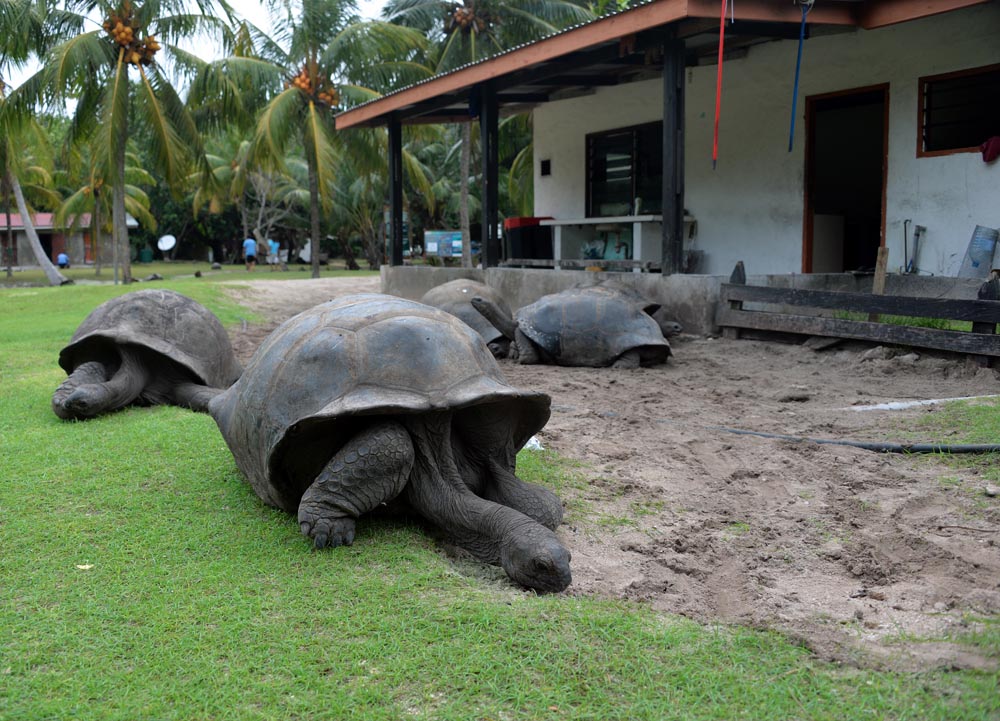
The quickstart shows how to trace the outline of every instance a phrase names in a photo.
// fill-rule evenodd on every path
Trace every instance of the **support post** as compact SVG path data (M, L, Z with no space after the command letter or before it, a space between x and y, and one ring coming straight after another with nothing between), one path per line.
M390 241L389 261L392 266L403 266L403 202L402 185L403 181L401 123L395 114L390 117L388 125L389 175L389 225L388 229Z
M667 30L668 35L664 43L663 88L663 149L662 216L662 271L663 275L680 273L683 268L684 176L684 88L685 50L684 41L677 38L675 29L671 26Z
M498 139L498 102L495 84L490 80L481 85L480 127L482 150L482 176L483 182L482 209L482 263L484 268L497 267L500 257L500 240L497 227L499 218L498 201L498 166L499 162Z

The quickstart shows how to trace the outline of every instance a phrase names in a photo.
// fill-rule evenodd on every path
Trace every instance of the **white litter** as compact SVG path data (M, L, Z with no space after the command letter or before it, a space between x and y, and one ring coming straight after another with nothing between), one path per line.
M527 442L523 448L527 450L537 451L544 450L544 448L539 440L536 436L532 436Z

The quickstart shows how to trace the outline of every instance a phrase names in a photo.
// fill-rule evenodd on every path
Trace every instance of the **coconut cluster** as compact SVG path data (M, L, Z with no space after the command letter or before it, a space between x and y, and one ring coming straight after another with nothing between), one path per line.
M132 15L130 5L126 3L123 7L122 14L112 13L103 24L104 29L114 41L118 45L125 49L125 60L134 66L150 64L156 52L162 48L152 35L142 38L137 35L138 23Z
M486 28L487 22L485 18L478 16L473 8L462 6L458 6L454 11L452 15L452 26L460 28L464 31L469 31L473 30L481 32Z
M322 73L318 74L315 86L310 78L307 68L303 67L299 73L286 83L286 87L295 87L308 96L315 98L319 102L334 108L339 102L339 93L326 79Z

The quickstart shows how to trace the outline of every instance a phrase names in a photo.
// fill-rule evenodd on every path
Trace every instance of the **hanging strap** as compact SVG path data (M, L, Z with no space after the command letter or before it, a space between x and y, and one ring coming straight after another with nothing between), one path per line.
M797 57L793 87L793 94L791 110L790 132L789 136L788 151L791 152L793 148L794 133L796 117L797 95L799 83L801 63L806 25L807 16L813 5L814 0L803 0L801 10L802 14L801 19Z

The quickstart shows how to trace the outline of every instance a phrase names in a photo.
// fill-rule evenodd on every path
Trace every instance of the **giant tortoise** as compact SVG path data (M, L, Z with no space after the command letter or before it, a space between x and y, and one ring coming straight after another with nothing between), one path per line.
M242 472L262 501L297 515L302 532L319 548L353 543L357 518L388 503L416 512L482 561L500 565L515 582L539 591L558 592L570 585L570 555L552 531L562 520L561 501L551 492L515 476L515 454L550 418L550 398L542 393L518 390L508 385L481 337L454 316L419 303L381 294L358 294L331 300L291 318L276 329L257 350L239 381L211 401L209 408Z
M56 390L52 399L52 409L62 419L85 419L129 405L174 404L205 412L214 389L226 388L239 377L241 370L225 330L215 315L196 301L173 291L156 289L131 292L106 301L89 314L77 329L68 345L59 354L59 365L70 375Z
M604 280L596 284L576 286L581 290L597 294L619 294L636 304L657 323L664 337L668 339L683 332L683 326L671 317L666 310L657 302L649 299L634 288L615 280Z
M512 341L512 354L521 364L548 363L559 365L599 367L608 366L631 368L665 362L672 351L656 322L632 300L620 293L571 288L558 293L547 295L520 309L511 317L486 298L478 297L472 299L472 305Z
M498 358L505 358L508 354L510 341L491 323L471 305L471 298L477 296L492 300L505 314L510 315L510 308L500 294L484 283L466 279L457 279L434 287L425 293L420 302L443 310L457 317L475 330L483 337L494 356Z

